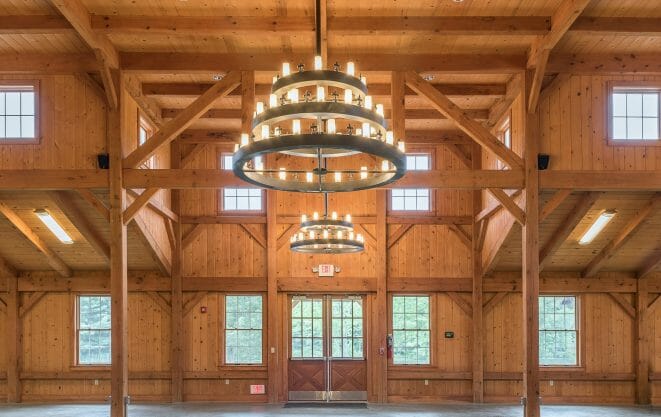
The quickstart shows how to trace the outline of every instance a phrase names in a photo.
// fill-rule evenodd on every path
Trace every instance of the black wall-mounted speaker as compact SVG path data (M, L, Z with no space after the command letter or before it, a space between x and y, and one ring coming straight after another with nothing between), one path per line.
M548 169L550 161L550 155L546 154L538 154L538 169L540 170L544 170Z
M98 168L101 169L109 169L109 154L105 153L103 154L98 154L97 156Z

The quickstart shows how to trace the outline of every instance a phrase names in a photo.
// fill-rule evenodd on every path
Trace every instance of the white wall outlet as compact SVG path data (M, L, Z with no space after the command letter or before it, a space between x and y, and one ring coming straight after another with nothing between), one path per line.
M424 383L427 387L429 385L429 381L430 380L426 379L425 378Z
M230 380L229 379L225 379L225 384L228 385L230 384Z

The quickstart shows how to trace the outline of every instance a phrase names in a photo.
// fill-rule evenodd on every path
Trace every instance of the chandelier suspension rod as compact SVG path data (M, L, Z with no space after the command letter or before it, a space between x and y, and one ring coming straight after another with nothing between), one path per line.
M322 41L321 36L321 0L315 0L315 55L320 56L321 54L321 45Z

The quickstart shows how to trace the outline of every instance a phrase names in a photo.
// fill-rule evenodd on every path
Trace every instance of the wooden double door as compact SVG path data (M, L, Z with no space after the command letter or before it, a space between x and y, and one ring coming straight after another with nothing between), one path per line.
M288 381L289 401L367 401L367 375L364 297L359 295L316 295L302 296L290 296L289 342Z

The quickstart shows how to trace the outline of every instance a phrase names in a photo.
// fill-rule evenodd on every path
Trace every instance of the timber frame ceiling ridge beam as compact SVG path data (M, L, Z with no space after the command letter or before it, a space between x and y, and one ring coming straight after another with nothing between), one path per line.
M73 273L69 266L64 263L55 252L53 252L37 234L20 218L14 210L9 207L6 203L0 202L0 211L18 230L22 234L45 256L48 263L51 267L65 277L71 277Z
M661 204L661 193L657 193L644 207L639 210L636 214L620 231L592 260L582 272L581 277L591 277L598 273L605 262L612 258L616 253L639 229L649 217Z
M550 32L543 36L538 37L532 44L528 53L528 57L527 68L534 69L530 90L527 94L528 98L528 112L534 112L537 106L542 84L551 50L553 49L573 24L590 2L590 0L564 0L560 5L551 18L551 28Z
M124 167L130 168L134 168L149 158L156 150L172 141L182 132L186 129L196 120L209 110L216 100L226 95L240 84L241 76L240 72L230 72L222 79L215 84L180 113L173 119L164 124L152 137L126 157L123 162Z
M514 170L523 170L523 162L522 158L508 148L500 141L486 128L479 123L467 116L464 111L455 105L451 100L441 93L414 71L406 71L405 76L407 85L420 95L427 98L434 108L451 120L463 131L483 147L490 151Z

